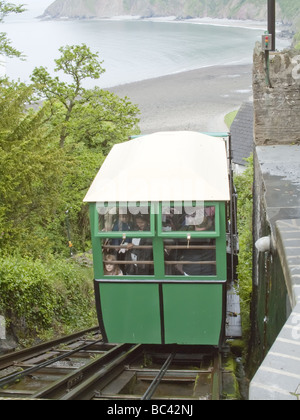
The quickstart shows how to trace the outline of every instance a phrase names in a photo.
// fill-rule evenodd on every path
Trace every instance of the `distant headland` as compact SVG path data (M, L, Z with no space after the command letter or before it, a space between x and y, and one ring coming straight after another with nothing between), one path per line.
M41 18L46 19L89 19L110 18L120 16L137 16L141 18L147 18L173 16L179 19L197 18L210 17L211 18L251 20L265 20L267 15L267 4L266 0L248 0L247 2L240 0L229 0L225 2L222 0L213 1L207 0L196 1L192 0L118 0L55 0L45 11ZM277 0L277 19L285 23L290 24L300 25L300 7L299 0Z

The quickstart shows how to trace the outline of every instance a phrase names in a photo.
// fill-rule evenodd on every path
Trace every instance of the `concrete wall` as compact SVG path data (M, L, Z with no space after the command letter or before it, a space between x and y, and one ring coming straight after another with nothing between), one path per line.
M265 252L254 251L254 274L252 316L253 328L250 353L250 357L253 373L260 366L250 384L250 400L261 399L297 399L297 395L300 391L300 77L298 61L300 57L294 52L270 55L270 86L264 65L265 57L257 45L254 55L253 83L254 101L254 136L256 145L254 155L255 168L254 191L254 242L264 236L271 236L271 248Z

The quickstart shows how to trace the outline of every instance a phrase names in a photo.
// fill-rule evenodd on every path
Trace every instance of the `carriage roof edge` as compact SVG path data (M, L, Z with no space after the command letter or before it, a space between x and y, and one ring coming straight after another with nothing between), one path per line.
M162 132L136 137L129 141L115 145L108 155L93 182L83 202L124 202L147 201L157 202L166 201L230 201L230 191L228 177L228 166L227 147L223 138L229 134L223 133L210 135L191 131Z

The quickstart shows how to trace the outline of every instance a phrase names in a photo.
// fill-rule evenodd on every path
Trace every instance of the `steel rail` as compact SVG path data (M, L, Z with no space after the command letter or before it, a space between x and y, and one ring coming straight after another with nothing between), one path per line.
M69 374L63 378L58 380L50 385L46 388L32 395L32 398L39 399L73 399L72 396L74 392L82 394L85 382L101 369L105 369L106 374L109 370L109 368L112 364L117 363L121 360L123 361L125 356L129 352L133 345L125 344L120 344L110 350L100 358L96 360L93 360L84 366Z
M41 354L46 351L52 349L52 348L62 344L67 344L77 340L87 334L99 331L99 327L94 327L70 335L42 343L33 347L14 352L6 354L7 355L0 356L0 369L4 369L9 366L16 363L24 360L30 357L31 358Z
M176 354L177 353L171 353L167 359L159 372L152 382L147 390L144 394L141 400L150 400L154 394L161 381L168 369L174 358Z
M97 343L102 342L102 339L91 343L91 342L85 345L68 352L61 354L61 355L44 362L36 365L32 367L28 368L21 372L14 373L1 379L0 380L0 388L4 386L8 385L25 377L32 373L49 366L53 364L71 356L74 354L87 349Z
M221 356L219 352L214 355L214 359L213 364L214 362L212 377L212 400L220 400L220 398L222 390L222 383L221 360Z
M95 395L97 387L103 387L103 384L106 384L112 380L112 378L116 377L124 370L125 362L129 363L141 354L144 345L138 344L140 345L130 345L130 349L119 357L110 363L106 365L101 367L98 371L94 372L92 376L90 376L84 381L61 398L59 400L91 400Z
M128 344L112 344L107 350L107 345L96 337L84 342L72 343L72 350L65 349L58 357L59 349L51 348L51 354L43 353L35 361L31 358L19 366L30 367L22 372L16 372L0 380L0 386L8 385L7 389L0 389L1 399L12 398L57 400L99 400L114 399L151 400L152 398L163 399L208 399L217 400L221 398L222 388L222 354L216 349L203 353L203 349L196 349L191 353L180 350L180 346L162 347ZM84 360L84 365L80 364L76 367L67 365L72 358ZM143 365L148 358L153 364L153 369ZM156 392L162 384L159 396ZM67 359L66 363L55 363ZM187 389L191 391L191 395L187 395ZM175 369L172 369L172 362ZM36 372L34 376L30 374Z

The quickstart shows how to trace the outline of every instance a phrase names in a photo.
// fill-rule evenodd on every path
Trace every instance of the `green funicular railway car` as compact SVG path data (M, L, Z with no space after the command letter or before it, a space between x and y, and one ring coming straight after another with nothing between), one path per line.
M226 312L227 268L226 231L231 191L229 178L227 144L224 139L194 132L163 132L139 137L113 147L92 184L84 201L89 202L93 251L96 302L100 327L105 341L116 343L219 345L224 336Z

